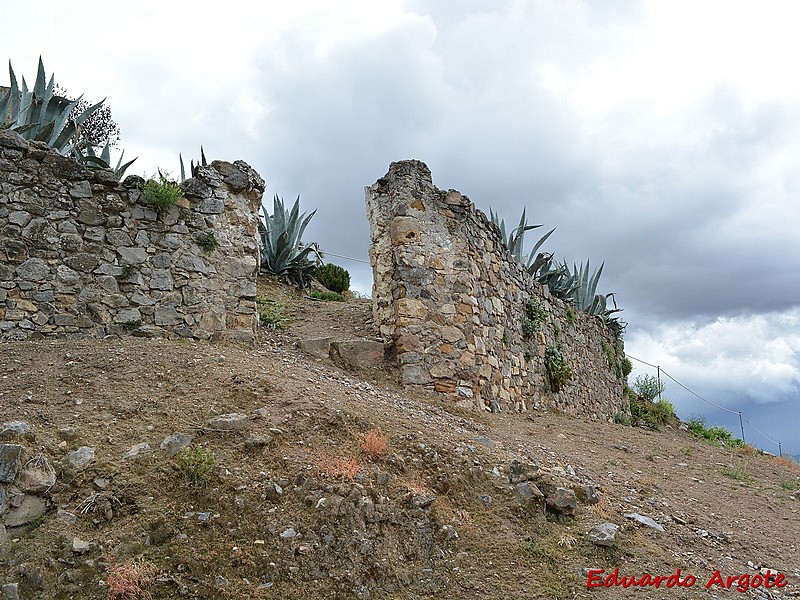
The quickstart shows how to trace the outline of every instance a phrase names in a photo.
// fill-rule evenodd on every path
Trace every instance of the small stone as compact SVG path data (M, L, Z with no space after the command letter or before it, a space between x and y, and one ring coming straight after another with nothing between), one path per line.
M255 448L269 446L272 442L274 438L270 435L266 434L252 434L247 436L245 440L245 446Z
M229 580L222 576L217 576L214 582L214 586L219 589L222 588L227 588L230 584Z
M19 600L18 583L8 583L3 585L0 589L2 592L2 596L3 600Z
M480 495L476 498L485 506L491 506L493 499L491 495Z
M516 489L519 499L520 504L524 507L529 508L537 506L541 507L541 504L544 499L544 495L535 484L528 482L523 482L516 485Z
M194 438L194 436L190 434L185 434L178 432L176 432L164 438L159 448L169 457L175 456L180 450L190 445Z
M0 441L5 441L24 436L30 429L28 423L21 421L10 421L3 424L0 428Z
M96 478L94 481L95 486L100 490L105 490L109 487L110 483L109 479L103 478Z
M209 419L207 422L207 426L212 429L226 431L231 431L244 429L248 425L250 418L248 415L240 413L228 413Z
M198 512L197 517L198 521L205 522L209 521L211 517L211 513L209 512Z
M70 465L76 468L82 468L89 465L95 459L95 448L82 446L76 450L68 453L66 458Z
M83 554L89 551L91 546L90 542L83 540L79 538L75 537L72 542L72 549L73 553L79 554Z
M132 446L128 451L123 454L123 459L132 459L137 458L151 451L149 444L145 443L140 443Z
M56 514L56 519L65 523L70 524L74 524L77 520L76 515L67 511L62 508L58 508Z
M615 536L621 528L617 525L609 522L605 522L594 526L587 535L592 543L599 546L610 547L616 542Z
M490 448L494 450L497 446L495 442L489 438L487 437L478 437L475 441L480 444Z
M296 537L297 533L293 528L289 528L280 533L280 537L284 539L290 539Z

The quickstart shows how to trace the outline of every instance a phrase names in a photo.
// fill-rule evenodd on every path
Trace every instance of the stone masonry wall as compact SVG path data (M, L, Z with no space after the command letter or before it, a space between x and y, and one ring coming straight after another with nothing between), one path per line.
M550 406L570 415L609 420L617 413L630 413L623 396L624 378L620 376L618 363L623 347L600 319L572 309L535 281L505 247L498 229L464 196L455 190L441 191L434 186L428 166L418 161L404 161L390 164L389 172L366 190L367 211L371 229L370 257L373 268L373 307L375 320L400 370L403 384L437 391L451 396L462 406L478 406L490 410L524 410L536 405ZM547 346L559 347L575 376L556 394L550 389L544 360ZM547 315L538 332L530 336L523 333L524 306L529 298L541 303Z
M133 175L120 183L109 170L90 170L36 142L28 142L12 131L0 131L0 340L13 340L46 336L101 337L110 334L254 341L257 322L255 301L258 266L257 213L264 187L264 180L244 162L216 162L198 169L194 178L184 182L185 197L175 206L160 212L144 202L138 189L143 180ZM198 237L212 233L219 246L208 253L198 245Z

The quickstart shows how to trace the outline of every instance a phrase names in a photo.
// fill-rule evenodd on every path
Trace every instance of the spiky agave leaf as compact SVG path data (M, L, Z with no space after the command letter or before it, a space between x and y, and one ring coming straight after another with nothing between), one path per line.
M310 270L316 265L308 257L313 251L319 260L320 253L317 244L302 244L302 236L316 210L307 215L300 213L298 196L291 209L287 211L283 201L279 196L275 195L273 201L273 212L270 216L262 205L264 220L259 225L261 244L261 253L262 269L290 281L299 287L304 288L310 277Z
M41 56L33 89L29 90L24 77L19 88L12 66L9 62L11 88L7 96L0 100L0 112L3 116L3 124L29 140L44 141L62 155L72 154L77 149L76 141L80 126L104 101L89 107L73 120L69 116L82 97L72 101L54 94L55 84L53 76L47 81Z
M504 219L500 219L498 214L490 208L490 221L500 229L502 241L509 251L519 262L523 261L524 234L528 231L543 226L541 225L527 225L526 212L526 208L523 209L519 223L516 229L507 234L505 227Z

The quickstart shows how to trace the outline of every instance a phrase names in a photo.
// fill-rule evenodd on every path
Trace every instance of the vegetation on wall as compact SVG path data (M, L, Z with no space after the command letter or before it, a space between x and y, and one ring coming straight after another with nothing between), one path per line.
M546 347L545 356L545 365L551 390L556 393L562 390L566 384L573 376L572 370L567 363L559 346L557 345L550 345Z
M159 170L157 178L151 178L143 183L141 189L142 195L144 202L151 205L158 211L164 211L175 205L179 199L183 196L183 192L179 183L172 181L168 178L167 174Z

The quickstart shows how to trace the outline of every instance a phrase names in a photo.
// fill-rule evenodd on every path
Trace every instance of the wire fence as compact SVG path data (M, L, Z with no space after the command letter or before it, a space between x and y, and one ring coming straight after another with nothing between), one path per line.
M671 375L658 365L655 365L625 353L627 357L635 361L653 368L657 370L659 383L662 374L676 384L681 388L699 399L719 409L738 416L741 430L742 441L745 441L745 437L744 422L748 423L753 430L765 439L771 442L777 446L779 456L782 456L782 446L781 442L769 437L753 425L753 423L744 416L741 411L734 410L714 402L700 395L686 386Z

